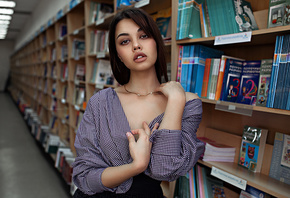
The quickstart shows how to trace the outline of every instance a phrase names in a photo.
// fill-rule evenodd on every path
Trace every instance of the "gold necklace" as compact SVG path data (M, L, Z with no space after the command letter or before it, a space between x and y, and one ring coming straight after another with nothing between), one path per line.
M146 94L141 94L129 91L130 90L127 90L125 85L124 84L124 88L127 93L135 94L136 95L140 97L143 96L147 96L152 94L154 93L156 93L152 91Z

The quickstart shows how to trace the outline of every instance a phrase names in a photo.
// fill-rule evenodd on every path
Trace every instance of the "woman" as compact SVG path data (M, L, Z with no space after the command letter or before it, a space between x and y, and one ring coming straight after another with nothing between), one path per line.
M160 185L161 180L173 181L190 170L203 152L203 143L198 141L195 134L201 120L202 107L200 99L193 93L186 93L178 82L169 82L161 84L162 77L167 80L163 41L157 26L151 17L140 9L131 8L118 13L112 22L110 27L109 44L110 58L113 74L121 86L114 89L110 88L100 91L90 98L81 123L76 136L75 145L77 156L73 166L73 180L78 188L74 197L115 197L164 197Z

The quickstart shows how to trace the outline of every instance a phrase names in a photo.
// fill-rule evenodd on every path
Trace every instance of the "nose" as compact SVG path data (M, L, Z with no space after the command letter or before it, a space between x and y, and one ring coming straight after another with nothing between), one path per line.
M141 49L139 45L138 46L134 46L134 51L138 49Z
M139 50L142 49L141 45L138 41L134 41L133 46L133 51Z

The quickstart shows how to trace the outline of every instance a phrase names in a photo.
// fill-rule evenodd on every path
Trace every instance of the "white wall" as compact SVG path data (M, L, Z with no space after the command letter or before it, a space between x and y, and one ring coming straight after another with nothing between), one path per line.
M7 80L10 68L10 56L13 52L14 48L14 41L12 41L0 40L0 92L5 90L5 87Z
M70 0L41 0L33 12L31 17L30 18L26 23L21 31L20 36L17 38L15 46L15 50L19 49L24 44L39 30L42 25L47 24L48 20L52 18L54 16L56 16L57 12L64 7L69 4Z

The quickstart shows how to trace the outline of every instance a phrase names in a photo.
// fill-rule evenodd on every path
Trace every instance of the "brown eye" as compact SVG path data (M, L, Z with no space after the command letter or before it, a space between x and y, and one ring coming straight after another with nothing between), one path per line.
M145 34L142 34L140 38L142 39L147 38L149 37Z
M124 45L129 43L129 40L123 40L121 43L121 45Z

